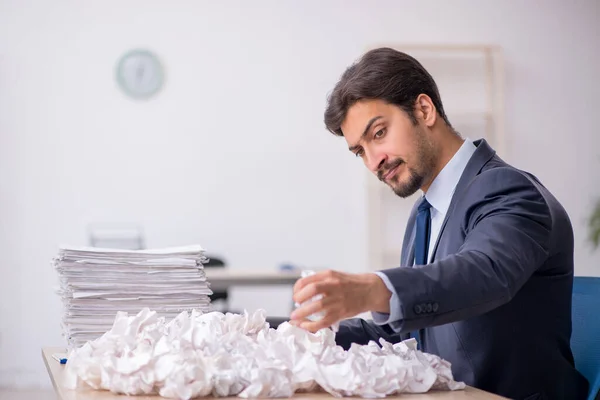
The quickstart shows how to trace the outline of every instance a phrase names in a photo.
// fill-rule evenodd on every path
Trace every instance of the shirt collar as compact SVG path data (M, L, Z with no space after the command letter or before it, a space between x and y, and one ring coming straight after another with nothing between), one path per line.
M469 139L465 139L460 148L440 172L433 181L425 195L426 199L436 211L444 215L447 213L454 191L466 166L477 147Z

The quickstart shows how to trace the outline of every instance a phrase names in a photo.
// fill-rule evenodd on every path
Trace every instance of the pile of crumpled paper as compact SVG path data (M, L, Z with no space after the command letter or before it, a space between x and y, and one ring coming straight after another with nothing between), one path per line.
M285 322L276 329L270 328L261 309L253 314L236 314L184 312L168 322L147 308L133 317L119 311L112 328L101 337L71 351L65 369L65 386L72 389L84 387L130 395L155 394L170 398L187 399L206 396L273 397L291 397L297 391L311 391L324 390L335 396L356 396L372 398L403 393L422 393L431 390L459 390L465 387L464 383L454 381L449 363L436 356L418 351L413 339L393 345L385 341L363 345L354 345L347 351L335 344L335 333L330 329L324 329L314 334Z

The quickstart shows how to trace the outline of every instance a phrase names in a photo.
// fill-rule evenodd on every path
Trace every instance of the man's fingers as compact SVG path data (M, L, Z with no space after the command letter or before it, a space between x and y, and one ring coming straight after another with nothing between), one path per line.
M311 332L315 332L320 329L329 327L336 321L339 316L339 311L333 311L340 307L335 305L336 301L339 301L339 290L341 290L340 283L337 272L329 270L320 272L298 280L294 286L294 291L293 300L297 303L309 302L295 310L291 315L291 323ZM318 321L313 321L307 320L307 317L320 312L325 312L325 317ZM313 297L322 295L321 299L312 301Z
M309 284L315 282L323 281L331 277L334 272L330 270L320 271L306 277L298 279L295 283L293 287L294 294Z
M303 319L308 317L311 315L322 311L324 307L324 299L320 299L309 303L300 307L293 311L291 315L291 319L294 320Z
M311 283L316 282L323 279L322 278L321 273L315 273L317 274L310 275L306 277L298 279L295 283L293 287L293 291L296 292L300 291L302 289L306 286Z
M318 330L322 329L322 325L321 321L304 321L298 325L299 327L308 331L312 333L316 333Z
M299 327L302 323L308 321L307 319L290 319L289 322L291 325Z
M320 294L325 294L327 290L327 286L328 286L327 282L318 281L312 282L305 286L293 295L293 300L297 303L303 303L307 301Z
M321 329L325 328L329 328L335 322L335 318L332 318L327 316L322 319L318 321L312 321L306 320L300 323L299 327L314 333Z

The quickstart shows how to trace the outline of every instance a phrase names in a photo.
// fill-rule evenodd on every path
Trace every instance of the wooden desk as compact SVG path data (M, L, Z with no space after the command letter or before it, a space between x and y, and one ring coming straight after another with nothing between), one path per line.
M66 349L58 347L42 348L42 356L58 398L58 400L121 400L125 399L136 400L153 400L166 399L159 396L127 396L114 394L108 391L80 390L70 390L62 387L64 366L57 362L51 355L55 353L65 353ZM445 391L432 392L421 394L406 394L399 396L389 396L385 400L499 400L504 398L468 386L465 390L455 391L451 392ZM292 398L295 400L334 400L335 398L327 393L299 393ZM238 400L242 398L234 397L229 400Z
M293 285L301 276L301 271L253 270L237 270L228 268L214 267L209 267L204 269L207 279L211 286L211 290L226 290L232 286L252 286L275 285Z

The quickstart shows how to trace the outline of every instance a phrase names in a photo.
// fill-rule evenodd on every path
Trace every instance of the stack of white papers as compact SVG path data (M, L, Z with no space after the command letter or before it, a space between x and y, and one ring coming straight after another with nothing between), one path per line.
M197 310L203 312L209 312L211 291L204 272L203 263L207 261L203 249L199 246L182 247L152 250L129 250L80 247L60 247L58 255L53 259L53 264L59 275L60 287L57 292L61 297L63 304L62 328L69 347L79 347L88 341L97 339L110 329L114 323L117 312L122 311L135 315L145 308L152 309L169 320L173 318L183 311Z

